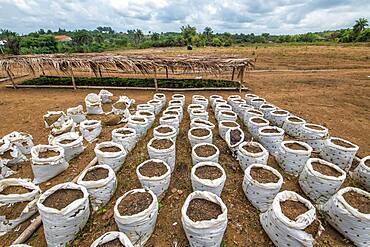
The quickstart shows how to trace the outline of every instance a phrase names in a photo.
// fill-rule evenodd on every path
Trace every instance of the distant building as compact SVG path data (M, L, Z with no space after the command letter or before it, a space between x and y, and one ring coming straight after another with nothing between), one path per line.
M57 42L71 42L72 40L72 38L66 35L58 35L54 36L54 37Z

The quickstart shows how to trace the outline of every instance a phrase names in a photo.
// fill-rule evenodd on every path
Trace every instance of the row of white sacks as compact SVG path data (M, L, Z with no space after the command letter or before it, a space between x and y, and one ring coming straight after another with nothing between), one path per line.
M288 114L282 121L271 122L278 124L284 129L277 129L276 134L281 134L282 138L271 142L264 139L262 129L270 129L278 127L268 127L270 122L263 117L268 117L274 114L274 110L279 113L283 111L269 104L264 104L264 100L249 94L244 102L239 96L232 96L228 98L228 103L218 96L211 96L217 103L212 103L216 118L219 122L220 132L221 137L225 139L232 151L237 150L237 157L242 168L245 172L243 184L243 189L249 201L262 212L261 217L261 223L265 230L276 246L314 246L314 236L303 231L316 219L316 209L310 202L297 194L289 191L279 192L283 182L283 178L277 170L266 165L269 152L274 156L285 171L296 175L300 174L299 183L302 189L309 198L318 204L319 208L329 215L328 220L334 227L358 246L368 246L370 242L370 215L361 213L346 202L342 195L349 191L355 191L369 198L370 193L360 189L349 187L339 190L346 177L346 173L340 166L344 166L348 171L358 147L352 144L355 150L351 150L349 157L342 157L338 152L335 156L325 155L327 144L334 138L328 138L325 143L320 140L304 139L321 152L321 157L337 162L334 164L324 160L310 157L312 149L307 143L295 142L307 148L308 152L289 150L296 153L294 157L286 158L286 152L288 148L284 145L295 141L283 141L284 132L298 139L302 137L301 128L296 126L296 122L290 123ZM230 136L225 136L221 130L223 121L236 121L238 115L247 126L253 137L261 142L245 142L241 143L235 148L230 143ZM281 213L280 201L293 200L303 202L310 210L295 221L290 220ZM251 169L256 167L269 170L279 178L278 182L264 184L254 180L250 174ZM341 175L337 177L327 176L315 171L312 167L313 161L329 166L338 171ZM366 162L370 157L368 156L360 161L360 165L355 169L354 176L358 176L360 169L366 169ZM259 147L262 151L258 153L247 152L242 146L251 145ZM369 180L356 178L367 188ZM264 105L271 110L263 112ZM294 169L287 169L286 165L291 165ZM304 156L305 158L300 160L297 156ZM291 238L285 237L288 231ZM254 99L247 102L251 95ZM224 109L220 111L220 103ZM327 133L321 137L327 138ZM253 119L261 120L253 122ZM239 129L238 125L233 129ZM230 134L230 128L226 133ZM308 128L313 125L307 124Z

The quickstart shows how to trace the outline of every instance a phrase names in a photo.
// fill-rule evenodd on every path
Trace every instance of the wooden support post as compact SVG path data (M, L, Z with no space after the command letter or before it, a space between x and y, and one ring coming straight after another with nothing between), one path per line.
M158 69L154 68L154 76L155 90L158 91L157 75L157 70Z
M70 71L73 87L75 91L77 89L76 86L75 80L72 67L70 67Z
M11 81L14 89L17 89L16 85L13 78L12 73L8 70L6 70L7 74Z
M233 81L235 76L235 68L234 66L232 72L232 76L231 80Z
M167 66L165 67L166 71L166 77L168 80L168 67Z
M244 66L242 67L241 68L240 84L239 91L240 93L242 90L243 82L244 78L245 66Z

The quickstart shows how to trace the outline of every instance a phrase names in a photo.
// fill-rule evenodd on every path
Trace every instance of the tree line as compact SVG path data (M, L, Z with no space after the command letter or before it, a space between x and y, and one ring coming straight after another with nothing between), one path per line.
M238 34L232 34L227 32L221 33L215 33L211 27L205 27L203 31L198 32L196 28L190 25L182 26L179 32L150 32L146 34L140 29L127 30L127 32L117 32L110 27L98 27L94 30L79 30L69 31L61 28L57 31L46 30L40 29L39 31L30 33L26 35L20 35L9 30L0 29L0 53L15 54L38 54L99 52L117 49L130 48L171 47L180 47L190 45L198 47L210 46L217 47L225 47L235 45L243 46L244 45L260 43L304 43L327 42L347 43L350 42L370 42L370 28L368 28L368 19L362 18L357 20L352 28L333 31L328 31L290 35L272 35L268 33L264 33L257 35L253 33L247 34L242 33ZM73 39L67 42L58 42L55 38L56 35L66 35Z

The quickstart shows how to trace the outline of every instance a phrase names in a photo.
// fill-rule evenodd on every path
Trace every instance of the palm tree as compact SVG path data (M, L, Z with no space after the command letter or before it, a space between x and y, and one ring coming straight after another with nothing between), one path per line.
M353 25L353 29L354 33L358 34L362 32L365 28L367 25L368 27L368 20L365 18L359 18L356 22L354 26Z

